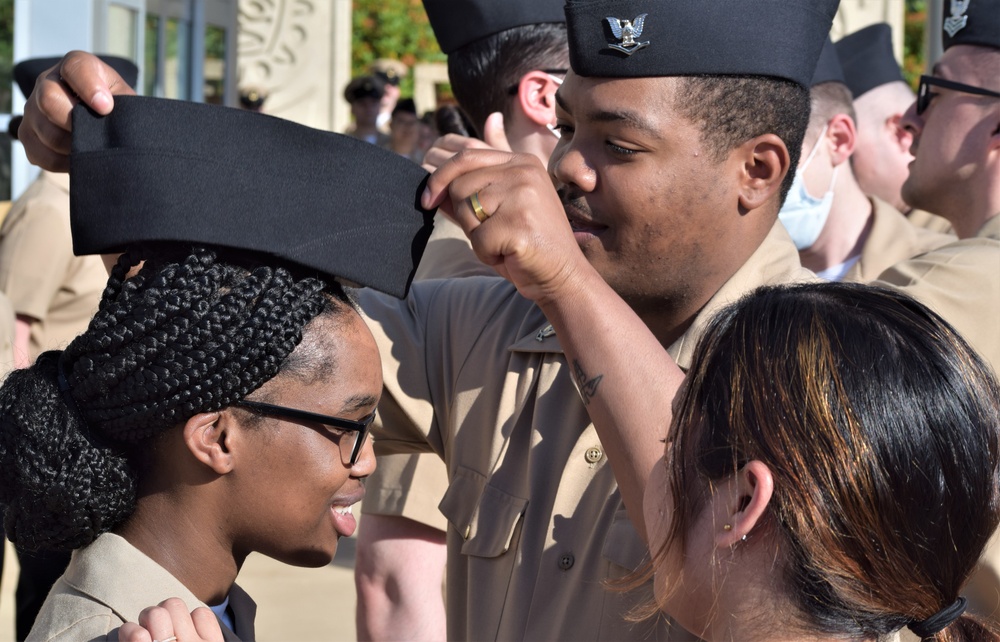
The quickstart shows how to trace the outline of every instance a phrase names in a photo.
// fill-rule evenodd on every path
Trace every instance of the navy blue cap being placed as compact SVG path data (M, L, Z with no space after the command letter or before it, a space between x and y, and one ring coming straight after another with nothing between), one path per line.
M81 105L74 107L70 180L71 224L76 255L120 252L137 243L166 241L213 245L264 254L351 283L367 286L401 298L406 292L432 228L433 214L418 207L428 173L402 156L353 138L311 128L255 112L205 104L134 96L117 96L112 114L100 118Z
M629 77L707 75L755 75L786 78L808 89L824 39L828 36L839 0L689 0L665 2L661 0L567 0L566 9L571 66L578 75L598 77Z
M827 37L823 45L810 85L811 87L828 82L838 82L846 85L846 81L841 66L835 47L831 39Z
M61 61L62 57L44 57L24 60L15 65L13 72L14 78L23 95L27 97L32 91L38 76L44 71L54 66ZM99 55L98 58L113 68L129 86L135 89L138 77L138 67L131 61L121 57L106 55Z
M424 0L424 7L442 52L448 54L479 39L516 27L533 24L565 22L564 0Z
M863 28L843 38L834 44L846 82L852 93L853 97L857 98L869 91L884 84L900 81L905 81L893 51L891 27L886 23L876 23Z
M943 46L945 50L955 45L973 45L996 48L1000 48L1000 0L946 0L944 4L943 35Z

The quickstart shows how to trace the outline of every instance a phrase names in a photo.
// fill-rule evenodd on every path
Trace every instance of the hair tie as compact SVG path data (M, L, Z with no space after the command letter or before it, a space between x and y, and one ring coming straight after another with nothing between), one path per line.
M955 602L921 621L913 621L907 626L911 631L922 639L932 637L949 626L965 612L968 603L966 597L959 597Z

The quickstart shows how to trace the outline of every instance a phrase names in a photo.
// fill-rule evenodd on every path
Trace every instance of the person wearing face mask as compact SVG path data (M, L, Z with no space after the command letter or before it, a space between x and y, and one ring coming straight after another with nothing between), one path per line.
M827 280L865 282L873 280L883 271L898 262L947 244L953 237L916 228L896 208L874 196L867 196L858 183L850 160L858 140L851 92L846 83L833 43L827 39L811 84L811 117L803 147L802 159L779 217L798 248L802 264Z

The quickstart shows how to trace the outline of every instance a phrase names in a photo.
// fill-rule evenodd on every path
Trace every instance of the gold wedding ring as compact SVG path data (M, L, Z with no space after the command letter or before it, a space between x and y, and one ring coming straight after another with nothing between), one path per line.
M478 197L478 192L474 192L469 198L469 200L475 215L480 222L481 223L485 221L491 214L486 213L482 207Z

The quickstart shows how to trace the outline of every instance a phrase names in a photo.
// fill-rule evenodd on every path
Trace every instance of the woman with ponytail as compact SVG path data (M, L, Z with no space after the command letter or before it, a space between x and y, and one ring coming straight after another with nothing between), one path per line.
M227 639L253 639L253 602L233 583L246 556L254 550L294 565L323 566L332 561L339 537L352 535L356 525L350 508L364 496L361 479L374 470L374 457L367 434L381 390L380 362L373 337L337 283L294 275L294 269L257 264L247 255L202 247L156 246L124 255L113 270L98 311L87 330L62 351L43 353L33 367L12 373L0 390L0 497L7 536L22 550L76 549L71 564L47 598L29 640L99 640L146 607L179 596L190 608L209 604L224 624ZM144 262L135 277L124 278L141 258Z
M903 629L925 641L998 640L997 635L968 613L962 590L1000 519L1000 389L990 369L950 326L922 305L897 292L857 285L825 283L760 289L722 312L702 337L691 369L676 399L664 457L646 486L644 509L656 596L650 611L663 610L704 640L883 640Z

